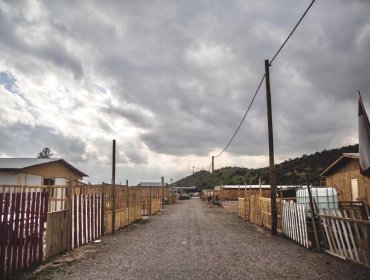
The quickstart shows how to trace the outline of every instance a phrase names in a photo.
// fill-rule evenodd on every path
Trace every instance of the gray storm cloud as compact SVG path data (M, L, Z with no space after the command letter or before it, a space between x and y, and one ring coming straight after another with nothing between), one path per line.
M122 165L144 165L147 171L157 154L183 158L187 156L209 157L212 152L222 150L235 130L250 102L264 71L264 59L271 59L311 1L248 1L151 1L145 4L129 1L35 1L0 2L0 73L9 73L17 83L19 94L27 102L23 105L11 95L7 95L6 100L12 100L11 113L21 112L18 118L1 117L9 122L2 132L4 140L0 147L2 153L11 156L37 154L43 142L33 136L40 131L60 153L78 162L88 160L92 169L100 162L109 163L110 140L117 137L122 143ZM291 39L271 66L271 77L276 153L279 158L287 158L356 142L356 90L362 90L366 107L370 105L370 1L340 1L328 0L315 3ZM239 133L227 152L230 157L267 155L267 137L265 89L263 85ZM21 119L23 115L33 115L32 125L27 126ZM9 78L0 77L3 90L9 91ZM23 135L16 148L11 144L16 135ZM55 125L50 131L51 124L44 121L52 119ZM21 141L29 143L26 150ZM171 170L170 161L167 170Z

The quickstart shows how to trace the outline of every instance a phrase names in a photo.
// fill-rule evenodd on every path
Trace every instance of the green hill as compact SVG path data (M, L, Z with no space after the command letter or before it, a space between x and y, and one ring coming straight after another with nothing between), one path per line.
M358 152L358 145L351 145L331 150L326 150L308 155L303 155L297 158L287 160L279 164L275 164L277 175L277 183L280 185L301 185L306 184L306 174L308 174L311 183L315 185L320 185L320 173L344 153L354 153ZM212 187L221 184L226 185L239 184L243 184L246 178L248 185L251 179L252 184L258 184L259 178L261 178L263 184L269 184L269 167L258 168L225 167L217 170L212 173L205 171L196 172L195 174L182 179L173 184L177 186L196 186L203 189Z

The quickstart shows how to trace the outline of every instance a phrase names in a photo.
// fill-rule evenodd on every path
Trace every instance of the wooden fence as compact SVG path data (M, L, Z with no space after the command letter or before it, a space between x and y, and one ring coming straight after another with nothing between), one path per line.
M72 212L71 219L71 223L72 225L70 233L71 247L72 249L92 241L96 239L103 234L101 220L102 222L102 193L95 193L85 194L81 193L79 194L73 194L71 212ZM64 215L62 220L67 224L68 222L68 215Z
M295 202L291 200L283 200L282 205L282 233L291 239L309 249L309 244L307 231L306 214L305 205L300 205Z
M115 192L115 198L113 195L113 189L112 185L105 185L104 190L105 205L104 214L104 233L109 234L113 232L113 226L115 231L116 230L132 223L141 218L141 211L140 190L139 188L123 186L115 186L114 190ZM115 207L113 207L113 202L115 199Z
M105 234L112 233L114 229L123 227L141 219L142 210L141 197L141 187L114 186L105 184L101 185L75 185L71 183L67 186L0 186L0 278L23 270L44 259L92 241ZM150 204L149 213L153 215L160 210L162 195L159 191L155 191L150 198ZM169 193L168 188L160 188L165 190Z
M45 231L44 225L47 220L48 195L46 191L41 191L5 192L0 192L0 203L1 201L0 212L1 224L0 231L0 279L5 276L30 267L33 264L40 261L44 258L44 247L43 247Z
M247 193L246 198L239 198L239 203L238 207L239 211L239 216L244 219L251 223L263 226L267 228L267 229L271 229L271 202L270 198L263 197L258 193L248 195ZM278 232L282 232L282 216L281 203L279 198L277 201L278 223Z
M341 210L325 210L321 209L319 214L321 230L324 233L318 236L324 243L324 249L329 253L344 259L350 260L370 267L370 221L362 219L362 210L358 208L358 203L354 203L356 208L350 209L349 203L346 203L346 207ZM307 214L308 210L305 209L305 205L298 204L292 200L283 200L277 199L278 225L278 232L282 233L296 242L307 248L312 246L314 240L310 237L308 227L310 218ZM256 194L245 198L239 198L239 216L251 222L262 226L271 230L271 207L270 198L260 197Z
M261 224L266 228L271 230L271 200L270 198L260 197L259 200L259 205L261 216ZM277 211L277 231L282 234L282 206L281 201L280 199L276 199Z
M370 222L368 221L356 219L353 211L349 210L321 210L319 215L322 226L324 228L326 240L325 240L327 252L339 257L357 262L370 267Z

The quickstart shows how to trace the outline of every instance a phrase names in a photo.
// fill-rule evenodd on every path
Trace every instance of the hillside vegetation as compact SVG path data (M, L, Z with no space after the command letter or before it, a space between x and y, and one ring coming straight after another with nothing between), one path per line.
M275 165L277 173L277 183L280 185L301 185L306 184L306 174L308 175L312 184L316 185L320 185L320 173L344 153L358 153L358 145L351 145L336 149L326 150L308 155L303 155L297 158L287 160L279 164ZM210 188L220 184L224 185L243 184L246 179L247 183L258 184L259 178L261 178L263 184L269 184L269 167L259 168L225 167L217 170L212 173L205 171L196 172L195 174L182 179L173 184L177 186L196 186L201 189Z

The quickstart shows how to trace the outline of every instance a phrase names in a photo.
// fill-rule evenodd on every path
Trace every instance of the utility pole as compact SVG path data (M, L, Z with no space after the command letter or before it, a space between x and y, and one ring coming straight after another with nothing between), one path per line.
M212 174L214 171L214 156L212 156Z
M116 233L115 232L115 223L116 205L116 196L115 177L115 173L116 157L115 159L116 153L116 141L114 138L113 143L112 164L112 234Z
M165 208L163 207L164 199L164 177L161 177L162 189L162 196L161 201L162 199L161 205L161 209Z
M276 195L277 191L276 190L276 177L274 163L274 155L273 134L272 111L271 101L270 78L269 73L269 69L270 65L269 60L265 60L265 73L266 89L267 111L268 127L269 149L269 158L270 174L271 196L271 235L277 235L277 214Z
M194 174L194 165L193 167L193 176Z

